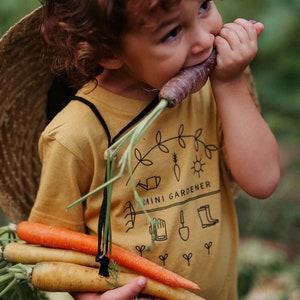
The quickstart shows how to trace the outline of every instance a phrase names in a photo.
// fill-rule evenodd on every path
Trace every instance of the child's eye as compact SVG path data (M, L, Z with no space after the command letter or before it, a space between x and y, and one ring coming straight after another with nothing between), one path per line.
M177 27L172 30L165 36L164 41L168 41L173 39L177 37L180 32L181 28L182 27L177 26L179 27Z
M199 9L198 13L199 15L204 13L208 11L210 9L211 3L212 0L207 0L203 1Z

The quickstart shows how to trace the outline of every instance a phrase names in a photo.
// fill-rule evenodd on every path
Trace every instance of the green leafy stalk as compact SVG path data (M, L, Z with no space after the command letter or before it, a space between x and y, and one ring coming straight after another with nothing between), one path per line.
M5 246L8 243L12 242L16 242L18 239L16 233L16 225L12 223L9 224L5 226L0 227L0 242L1 246Z
M7 266L1 269L6 271L1 273L0 278L0 300L8 299L29 300L27 299L34 300L47 300L46 294L40 291L33 287L30 281L31 275L33 268L33 266L26 265L20 264L13 265L7 261Z
M119 279L120 271L118 263L112 260L111 260L109 264L108 273L109 271L109 279L106 279L106 282L110 289L114 289L120 287Z
M107 178L107 181L103 184L99 186L82 197L70 204L66 209L69 210L85 201L90 197L94 195L108 186L111 185L118 180L124 175L125 168L128 163L130 159L131 154L134 147L146 131L158 117L163 110L168 104L167 100L162 99L154 110L147 116L138 124L126 134L107 149L107 160L113 161L116 157L117 154L127 143L128 145L119 161L120 170L118 174L109 178ZM134 186L133 190L136 190ZM130 177L132 174L130 172Z
M5 226L0 227L0 245L1 243L0 252L0 300L8 299L29 300L46 300L48 299L44 293L40 291L33 287L30 281L33 266L20 264L14 264L6 260L3 252L5 247L8 243L15 242L23 242L18 239L16 232L16 225L11 223Z
M16 286L18 282L16 278L12 275L11 274L7 274L3 276L0 279L4 284L5 282L6 287L0 292L0 297L3 297L8 291L12 289Z

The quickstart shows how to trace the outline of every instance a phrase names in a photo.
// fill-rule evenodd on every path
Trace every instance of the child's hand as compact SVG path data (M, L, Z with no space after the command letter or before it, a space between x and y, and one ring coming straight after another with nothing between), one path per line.
M211 76L214 80L228 82L240 77L245 69L252 61L257 53L258 47L257 43L258 37L264 28L263 24L258 22L250 21L243 19L237 19L232 23L224 24L219 34L215 39L215 46L217 50L217 65Z
M127 284L119 288L114 289L106 292L102 294L92 293L75 293L71 295L77 300L132 300L136 299L137 295L139 295L142 290L146 285L146 279L143 277L138 277L133 280ZM163 300L154 297L148 296L139 296L138 299L141 300L150 300L148 299L157 300Z

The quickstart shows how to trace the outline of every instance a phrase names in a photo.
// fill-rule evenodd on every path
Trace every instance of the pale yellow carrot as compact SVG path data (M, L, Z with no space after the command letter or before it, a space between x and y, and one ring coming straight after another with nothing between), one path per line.
M71 263L55 262L42 262L35 265L33 269L31 280L33 286L40 290L52 292L104 292L112 288L110 286L122 286L137 277L138 275L120 272L117 279L103 277L98 274L98 269L79 265ZM181 288L176 288L165 285L149 278L147 278L147 285L141 293L168 300L204 300L204 299L191 292Z
M94 255L87 254L71 250L60 249L43 247L39 246L32 245L19 243L10 243L5 246L3 253L4 257L7 261L15 263L30 264L35 264L39 262L46 261L68 262L88 266L95 267L99 267L99 263L95 259Z

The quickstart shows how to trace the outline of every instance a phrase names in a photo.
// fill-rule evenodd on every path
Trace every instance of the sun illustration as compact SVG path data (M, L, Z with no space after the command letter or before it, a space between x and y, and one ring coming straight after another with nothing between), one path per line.
M193 176L196 172L197 173L199 178L200 178L200 173L203 172L204 172L203 165L204 167L205 163L202 163L202 159L199 160L197 156L196 155L196 159L197 160L193 161L193 167L191 168L193 171Z

